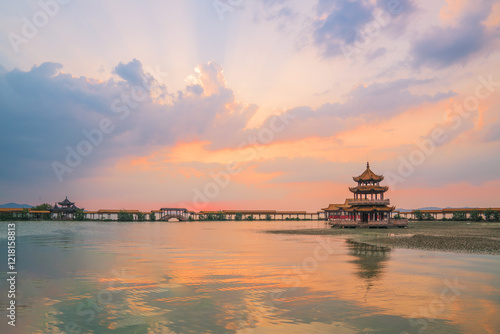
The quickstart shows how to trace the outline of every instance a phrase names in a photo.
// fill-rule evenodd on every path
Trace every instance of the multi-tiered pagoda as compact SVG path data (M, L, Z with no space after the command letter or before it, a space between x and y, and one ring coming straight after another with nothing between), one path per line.
M392 207L389 207L390 201L389 199L384 199L384 193L388 190L388 186L380 186L380 182L384 179L384 176L375 174L370 168L369 163L367 163L366 170L359 176L353 178L354 181L358 183L358 186L348 188L354 195L354 199L350 200L348 211L354 213L358 220L362 222L378 221L387 220L389 214L396 208Z
M327 219L331 222L333 226L350 226L369 225L386 226L392 224L403 224L406 222L396 221L391 219L391 214L395 207L390 207L390 200L384 197L384 193L390 189L386 186L380 186L380 182L384 180L384 176L375 174L370 168L369 162L365 170L361 175L352 178L357 184L357 186L348 188L354 194L353 198L346 199L345 204L330 204L328 208L324 208Z

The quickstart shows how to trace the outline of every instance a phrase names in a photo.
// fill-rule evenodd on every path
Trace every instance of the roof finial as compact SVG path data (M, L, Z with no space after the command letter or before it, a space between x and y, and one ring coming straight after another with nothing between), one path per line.
M370 166L368 161L367 164L367 168L371 167Z

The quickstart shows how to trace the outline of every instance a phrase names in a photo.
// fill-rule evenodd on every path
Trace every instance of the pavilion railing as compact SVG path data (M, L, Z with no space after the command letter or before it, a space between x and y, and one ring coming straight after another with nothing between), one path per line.
M351 199L349 202L350 205L388 205L390 204L390 200L388 199L379 199L375 200L367 199Z
M357 221L353 219L342 219L338 218L340 219L332 218L334 219L329 219L330 222L337 223L358 223L359 221L359 220Z

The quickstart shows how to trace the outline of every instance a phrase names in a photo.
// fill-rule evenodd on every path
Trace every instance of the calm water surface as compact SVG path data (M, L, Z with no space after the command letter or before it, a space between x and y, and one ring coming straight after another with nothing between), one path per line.
M273 235L261 232L267 229L322 227L324 222L102 223L95 222L17 222L17 327L7 326L6 308L8 300L5 276L7 269L6 223L0 223L0 268L2 275L0 286L0 333L373 333L500 333L500 256L456 254L426 251L401 250L370 246L333 237Z

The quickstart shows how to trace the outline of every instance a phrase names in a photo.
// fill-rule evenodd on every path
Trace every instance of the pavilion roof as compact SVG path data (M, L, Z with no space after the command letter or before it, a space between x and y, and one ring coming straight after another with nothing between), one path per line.
M179 211L186 212L189 211L185 208L161 208L160 211Z
M444 211L441 209L437 210L433 210L429 209L430 210L419 210L423 213L441 213ZM413 213L417 210L412 210L412 214Z
M391 212L395 210L395 207L381 206L373 206L359 207L355 206L355 207L348 208L347 211L367 212L377 211L382 212Z
M490 209L493 211L500 211L500 208L445 208L441 210L443 211L442 212L448 213L459 212L469 212L475 210L482 212L487 210ZM422 212L426 212L426 210L421 210ZM414 212L415 210L411 211Z
M9 212L7 213L16 212L22 212L23 210L23 208L0 208L0 212Z
M235 214L239 213L244 214L275 214L276 212L276 210L224 210L223 212L227 214Z
M356 177L353 177L353 180L357 182L367 182L372 181L379 182L383 180L385 176L375 174L373 171L371 171L369 163L367 161L367 166L365 171L360 175Z
M328 204L330 205L326 208L321 209L324 211L338 211L342 209L340 208L342 205L343 204Z
M387 191L388 190L388 186L387 186L367 185L365 186L349 187L349 190L354 193L382 193Z
M65 206L71 206L75 204L75 203L68 200L67 195L65 199L65 200L61 202L57 202L60 204L58 205Z
M330 205L326 208L321 209L324 211L334 211L345 210L351 207L348 203L347 205L347 200L346 203L342 204L328 204Z
M276 211L276 214L307 214L307 212L305 211Z
M122 210L108 209L100 209L99 208L98 213L103 214L111 214L123 212L130 213L136 213L136 214L140 212L139 210L128 210L120 209Z

